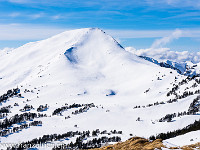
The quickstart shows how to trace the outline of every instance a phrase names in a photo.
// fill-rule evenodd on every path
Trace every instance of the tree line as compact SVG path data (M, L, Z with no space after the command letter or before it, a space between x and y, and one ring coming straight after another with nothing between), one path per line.
M200 99L200 95L196 97L190 105L188 109L188 111L180 112L171 114L167 114L167 115L160 119L159 118L159 122L163 122L168 121L166 122L171 122L173 118L182 116L187 115L193 115L197 113L198 111L199 113L200 105L199 101Z
M8 100L10 98L14 96L22 97L20 93L20 89L18 88L13 88L15 89L11 89L7 91L8 92L0 96L0 103L1 103Z
M19 145L14 146L12 147L8 147L7 150L13 150L13 149L17 150L21 150L26 149L32 147L32 148L37 145L41 145L47 143L47 142L58 141L63 139L68 140L73 137L77 136L76 140L74 143L72 142L66 145L62 145L62 147L55 147L52 149L56 150L63 149L61 148L65 147L65 149L83 149L96 148L100 147L104 144L108 142L117 142L121 141L121 138L118 136L109 137L103 136L99 138L95 138L96 137L103 134L108 134L107 130L101 131L98 129L95 130L92 131L92 132L88 130L89 131L81 131L83 132L77 131L70 131L66 133L62 134L57 134L43 135L42 137L36 138L30 141L24 142ZM111 134L122 134L122 131L118 131L114 130L111 132L109 132L111 136ZM90 137L94 139L90 140L87 140L87 142L83 142L88 138L90 138Z
M16 114L8 119L9 118L6 118L2 121L0 121L0 128L1 130L6 129L9 127L10 127L14 124L21 123L25 121L32 120L35 118L46 117L48 116L46 114L32 113L28 112L30 113L25 113L18 115L20 114Z
M185 134L189 132L200 130L200 120L196 121L196 119L194 123L187 126L181 129L176 130L167 132L168 133L161 133L155 136L154 135L149 137L150 140L160 139L164 140L178 136Z
M78 113L86 111L88 108L94 107L96 106L92 103L88 104L75 104L75 103L71 105L65 104L66 105L60 108L55 109L52 114L53 115L62 115L60 114L64 111L67 111L69 109L74 108L85 107L83 108L82 108L72 113L74 114L78 114Z
M28 123L23 124L18 127L14 127L9 129L1 130L0 133L1 138L2 137L6 137L13 133L19 132L20 131L24 129L26 129L32 126L41 126L42 125L42 121L35 121L31 122L27 124Z

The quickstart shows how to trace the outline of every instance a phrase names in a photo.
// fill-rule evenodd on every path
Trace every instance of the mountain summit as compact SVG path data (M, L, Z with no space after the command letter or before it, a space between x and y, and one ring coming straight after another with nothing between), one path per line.
M42 76L45 82L51 78L56 78L53 82L65 79L64 83L70 79L68 78L74 78L70 81L74 82L77 81L79 85L83 80L92 81L94 80L98 82L98 79L103 79L105 83L114 82L111 84L117 84L126 83L127 79L134 84L134 80L137 76L141 77L152 73L152 69L156 69L155 66L124 50L122 46L111 37L101 30L97 28L85 28L87 29L82 29L67 31L42 41L29 43L1 56L0 63L2 64L0 69L2 80L0 80L3 83L4 87L11 88L17 85L33 82Z

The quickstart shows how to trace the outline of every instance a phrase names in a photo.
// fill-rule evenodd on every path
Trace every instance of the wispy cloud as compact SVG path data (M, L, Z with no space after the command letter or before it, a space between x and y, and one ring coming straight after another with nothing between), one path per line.
M126 38L154 38L165 37L160 39L159 39L151 46L154 47L159 47L163 46L172 40L180 37L191 37L200 38L200 29L178 29L174 31L175 30L115 30L103 29L106 33L114 37L115 38L121 39ZM31 40L31 39L35 40L39 39L48 38L48 37L59 33L68 30L72 29L70 28L62 28L51 26L38 25L22 24L0 24L0 40Z
M21 17L22 21L24 19L34 19L32 20L43 18L48 18L46 19L52 18L52 16L49 14L45 14L44 12L30 13L16 12L11 12L13 13L6 14L2 14L3 17L11 17L11 19L18 18L16 17ZM58 15L54 16L53 17L58 17Z
M12 3L24 4L31 3L41 3L41 1L39 0L4 0L9 2ZM45 1L47 0L43 0Z
M169 49L171 48L167 48L166 44L167 44L174 40L186 35L191 36L193 32L191 30L189 35L189 30L185 31L179 30L181 29L177 29L174 31L169 35L156 40L153 42L151 47L146 49L138 49L138 50L132 47L127 47L126 50L139 56L147 56L155 59L161 61L165 61L170 60L176 62L183 62L190 61L194 63L199 63L200 59L200 52L196 52L182 51L183 52L173 51ZM200 37L200 34L199 35Z
M160 5L160 8L166 7L168 8L172 7L170 8L187 8L185 7L192 9L200 9L200 0L194 0L196 1L188 0L161 0L157 1L153 0L146 0L146 2L150 5L155 7L156 5L159 8Z
M147 0L141 1L135 0L124 2L124 0L95 0L91 1L87 0L83 1L77 0L70 1L62 0L54 0L48 1L50 0L4 0L12 3L25 4L30 4L28 3L37 4L50 5L65 6L62 4L75 5L79 5L91 7L96 6L101 6L101 8L115 7L116 8L129 7L127 8L142 6L147 6L160 8L167 7L185 7L200 8L200 0L194 0L196 1L188 0L161 0L157 1L153 0ZM106 6L105 4L106 2Z
M20 4L29 3L33 3L35 1L31 0L5 0L3 1L7 1L11 3L16 3ZM38 0L36 0L36 1L37 1Z
M136 49L131 47L127 47L126 50L136 55L141 56L147 56L153 58L157 60L162 61L170 60L176 62L183 62L190 61L194 63L199 63L200 59L200 52L195 52L183 51L181 52L177 51L173 51L169 49L171 48L162 48L154 49L150 48L146 49L140 49L136 50Z
M52 16L52 19L57 20L57 19L61 19L63 17L60 15L56 15Z
M156 49L154 48L159 48L164 46L168 43L175 39L179 39L177 38L181 37L182 33L182 31L178 29L176 29L171 35L164 37L160 39L155 40L151 47L151 48Z
M70 29L65 28L61 28L51 27L39 25L33 25L15 24L0 24L0 40L40 40L46 38L47 38L54 35Z
M176 14L176 13L173 15L169 17L164 18L164 20L175 19L183 19L184 20L189 19L190 21L195 20L197 20L200 16L200 12L198 11L194 11L196 12L183 12Z
M33 19L36 19L44 17L46 15L43 13L39 13L35 14L27 15L29 17Z
M173 31L169 30L105 30L107 33L115 37L124 38L148 38L161 37L166 36L171 32Z
M19 12L14 12L12 13L7 16L13 17L17 17L21 15Z
M169 41L174 38L183 37L200 37L200 28L193 28L189 29L190 28L186 29L178 29L174 31L175 30L105 30L106 32L115 37L124 38L152 38L165 37L160 40L160 42L163 44L169 40ZM162 41L164 42L161 42Z

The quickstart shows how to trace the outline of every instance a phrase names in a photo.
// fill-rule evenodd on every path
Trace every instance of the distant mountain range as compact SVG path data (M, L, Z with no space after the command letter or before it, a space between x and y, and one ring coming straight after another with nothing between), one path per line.
M158 61L152 58L145 56L138 56L153 63L158 65L162 67L174 69L175 70L179 73L183 75L190 76L190 77L195 76L200 76L200 66L198 62L198 64L194 64L191 62L174 62L169 60L163 61Z

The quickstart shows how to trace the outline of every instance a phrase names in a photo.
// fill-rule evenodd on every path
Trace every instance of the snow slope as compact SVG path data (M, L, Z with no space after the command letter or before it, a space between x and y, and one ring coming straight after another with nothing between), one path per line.
M200 118L198 115L190 115L179 118L175 118L173 122L158 122L157 120L169 113L176 113L180 111L187 111L190 104L197 95L194 95L181 99L178 102L149 107L133 109L137 105L146 105L152 103L164 101L165 102L174 96L167 97L167 92L173 87L173 83L179 82L186 77L178 74L176 71L169 68L163 68L149 62L129 52L125 51L123 47L112 38L101 30L96 28L87 28L75 30L65 32L45 40L29 43L16 49L6 53L2 52L0 55L0 95L4 94L10 89L19 87L23 97L20 98L16 97L11 98L7 101L2 103L1 108L6 106L11 105L10 112L6 118L10 118L16 114L20 114L25 113L19 110L23 109L25 105L32 105L34 109L27 112L37 112L37 108L41 105L48 105L48 109L40 113L47 114L47 117L33 119L42 121L42 126L36 126L21 130L19 133L14 133L8 136L0 138L2 143L9 143L26 141L40 137L46 134L60 134L69 131L82 131L100 129L109 131L114 129L122 131L121 137L123 141L134 135L146 137L160 133L182 128ZM71 104L75 103L80 104L87 104L94 103L95 106L83 113L72 115L73 109L62 112L62 115L52 115L54 110L65 105L66 103ZM68 143L76 139L72 138L61 142ZM179 89L182 94L187 85L183 85L183 90ZM16 102L20 106L13 106ZM136 121L139 116L141 121ZM196 87L191 89L194 90L199 89ZM26 92L26 89L30 90L31 92ZM69 115L70 119L66 119Z

